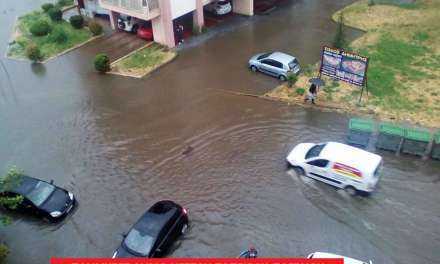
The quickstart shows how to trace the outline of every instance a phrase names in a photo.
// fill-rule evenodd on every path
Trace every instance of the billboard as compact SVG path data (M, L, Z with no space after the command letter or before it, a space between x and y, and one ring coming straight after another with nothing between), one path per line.
M324 47L323 49L321 61L320 73L328 76L334 78L356 85L360 86L364 86L366 79L366 74L368 66L368 58L352 53L346 52L342 50L337 49L328 47Z

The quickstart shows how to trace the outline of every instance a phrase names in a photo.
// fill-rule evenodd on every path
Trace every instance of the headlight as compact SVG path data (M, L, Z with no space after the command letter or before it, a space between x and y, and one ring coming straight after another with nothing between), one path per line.
M74 197L73 193L69 192L68 191L68 195L71 200L74 200Z
M58 217L62 215L62 213L58 211L53 211L55 212L51 212L50 215L53 217Z
M112 257L112 258L116 258L116 257L118 253L118 251L115 251Z

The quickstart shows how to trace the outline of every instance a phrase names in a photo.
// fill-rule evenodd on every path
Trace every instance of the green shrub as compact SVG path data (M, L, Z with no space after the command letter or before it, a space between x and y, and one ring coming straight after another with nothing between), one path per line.
M60 44L64 43L68 40L68 36L66 32L65 32L63 28L59 27L56 27L51 33L49 37L50 41Z
M56 8L55 7L51 9L48 12L48 14L52 21L57 22L62 20L62 16L63 14L61 10L62 9Z
M297 94L301 96L304 95L305 91L305 89L303 88L298 88L295 90L296 94Z
M373 0L369 0L368 2L368 6L372 6L375 5L375 1Z
M95 37L96 36L102 34L103 30L103 28L99 23L94 20L93 20L88 23L88 25L89 29Z
M51 30L51 28L47 21L41 20L39 20L35 22L30 26L29 30L33 36L44 36L48 34Z
M80 29L84 27L84 20L83 16L79 15L75 15L71 17L70 18L70 24L76 29Z
M94 65L96 70L102 73L105 73L109 71L110 69L110 62L109 58L106 54L100 53L102 54L97 54L94 61Z
M42 10L46 13L51 9L55 7L52 3L46 3L41 6Z
M9 250L7 246L3 244L0 244L0 264L5 264L6 262L6 258L9 253Z
M290 88L297 82L298 78L299 77L295 74L291 73L287 75L287 83L289 88Z
M41 61L41 60L43 57L41 53L41 51L38 46L32 43L28 45L26 49L26 55L31 61L36 62Z

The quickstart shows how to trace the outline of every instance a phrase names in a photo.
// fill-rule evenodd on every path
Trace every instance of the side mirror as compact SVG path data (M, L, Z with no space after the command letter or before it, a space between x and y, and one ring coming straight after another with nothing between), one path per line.
M121 235L123 238L127 237L127 233L121 233Z
M53 178L50 182L50 184L53 184L54 182Z

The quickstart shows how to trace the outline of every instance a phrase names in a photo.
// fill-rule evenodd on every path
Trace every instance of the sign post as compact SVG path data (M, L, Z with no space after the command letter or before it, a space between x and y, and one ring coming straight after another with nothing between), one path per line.
M347 52L343 50L328 47L324 45L321 58L321 64L319 72L320 76L322 74L357 86L362 87L361 93L360 97L359 102L361 102L364 91L365 88L368 94L367 81L367 71L369 59L366 57L353 53Z

